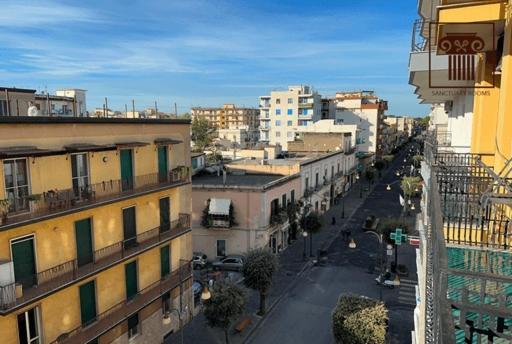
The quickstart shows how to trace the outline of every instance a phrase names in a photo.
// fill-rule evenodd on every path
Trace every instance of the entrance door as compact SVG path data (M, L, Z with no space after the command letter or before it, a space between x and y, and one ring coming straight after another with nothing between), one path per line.
M11 249L14 267L15 279L16 283L22 284L24 288L29 288L37 283L36 278L35 253L34 252L34 239L32 236L12 241L11 245Z
M169 245L167 245L160 248L161 262L161 276L162 278L170 274L170 249Z
M169 197L164 197L166 198L162 198L159 200L160 220L160 232L164 232L169 230L170 228L170 201Z
M168 147L166 146L159 146L158 149L158 167L159 181L161 182L165 182L169 179L168 168Z
M80 301L81 317L81 321L82 325L87 325L91 323L95 320L96 316L96 307L95 286L95 282L91 281L79 287Z
M133 164L132 149L124 149L120 151L121 167L121 187L122 191L129 190L133 189Z
M135 246L137 242L136 239L136 222L135 207L132 207L123 209L123 222L124 244L124 249Z
M79 267L93 262L93 252L91 220L90 218L89 218L75 222L75 233L77 253L77 261Z

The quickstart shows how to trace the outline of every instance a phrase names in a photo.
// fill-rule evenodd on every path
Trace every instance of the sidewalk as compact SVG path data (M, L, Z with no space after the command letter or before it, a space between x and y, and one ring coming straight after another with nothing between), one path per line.
M305 270L312 265L313 258L309 258L310 237L307 237L307 260L303 260L304 243L302 238L298 239L279 255L280 269L274 277L273 285L267 297L267 313L277 304L282 296L293 286L296 281ZM341 218L343 203L342 199L337 205L332 206L327 212L323 214L324 226L320 232L313 235L313 255L316 255L317 249L327 249L347 223L349 223L351 215L361 206L373 187L372 185L369 192L362 191L364 196L360 199L360 183L355 183L344 197L345 219ZM258 326L262 318L256 315L259 305L259 295L253 290L247 289L247 298L246 311L238 320L233 322L230 338L232 344L243 343ZM208 327L204 317L201 313L184 327L184 343L188 344L211 343L224 343L224 335L221 330ZM234 334L233 328L245 317L251 317L252 323L240 334ZM175 333L165 343L174 343L179 342L179 333ZM336 225L331 224L333 215L336 219Z

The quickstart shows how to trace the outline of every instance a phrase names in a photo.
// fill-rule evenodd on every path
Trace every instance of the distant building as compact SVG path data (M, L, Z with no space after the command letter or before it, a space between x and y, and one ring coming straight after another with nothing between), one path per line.
M272 144L280 144L285 152L288 150L288 142L294 141L296 131L301 127L305 127L321 119L322 103L321 96L309 86L300 85L298 86L289 86L287 90L281 91L273 91L267 96L260 96L260 140Z
M258 142L259 134L258 128L259 124L259 109L243 107L238 107L233 104L225 104L221 107L192 107L191 114L192 119L197 118L205 119L218 129L218 133L219 137L239 144L248 145L253 145Z
M363 151L381 155L384 148L382 133L383 128L384 114L387 109L387 101L381 99L376 96L373 91L356 91L352 92L337 92L335 98L336 107L335 118L337 123L346 124L355 124L360 128L359 143L362 152Z
M192 175L194 175L201 171L205 168L206 164L206 154L203 152L192 152L191 155L191 161Z

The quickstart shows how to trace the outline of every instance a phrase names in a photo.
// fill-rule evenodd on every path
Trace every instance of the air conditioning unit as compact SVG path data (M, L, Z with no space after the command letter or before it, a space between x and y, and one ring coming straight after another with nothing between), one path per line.
M446 101L444 104L444 109L445 113L448 113L452 111L453 107L453 101L449 100L451 101Z

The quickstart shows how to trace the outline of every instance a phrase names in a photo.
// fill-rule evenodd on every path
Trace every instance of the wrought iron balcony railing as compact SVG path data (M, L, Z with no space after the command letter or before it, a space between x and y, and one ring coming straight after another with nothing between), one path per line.
M37 200L31 195L24 195L21 197L13 199L9 199L10 207L10 211L0 224L0 228L5 227L9 227L31 221L48 217L69 211L76 210L100 203L113 200L124 197L141 193L150 192L168 186L183 183L189 181L189 168L185 166L181 166L170 171L168 175L156 173L138 176L130 179L109 180L83 187L60 190L50 190L38 196Z
M99 249L92 252L91 261L87 263L79 263L78 259L74 259L37 273L22 281L18 281L4 286L0 286L0 314L10 312L31 302L40 297L53 292L57 289L93 274L160 244L174 237L181 235L190 229L190 214L180 214L178 219L171 222L167 228L158 227L144 232L132 238L127 239Z
M120 323L161 297L166 293L177 287L193 276L190 262L186 262L170 274L141 290L133 297L129 300L125 300L96 316L93 320L59 336L52 344L81 343L87 343L97 338Z

